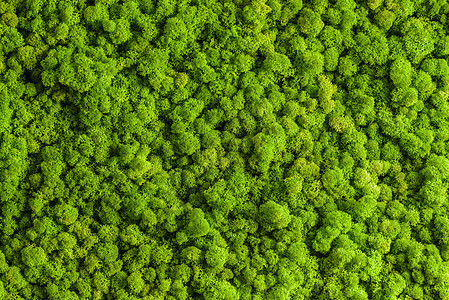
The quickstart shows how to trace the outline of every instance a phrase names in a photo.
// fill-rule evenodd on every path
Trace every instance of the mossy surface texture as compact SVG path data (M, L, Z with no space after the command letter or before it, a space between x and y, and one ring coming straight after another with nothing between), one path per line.
M369 300L449 300L449 80L449 2L441 0L0 0L0 299L11 300L297 300Z

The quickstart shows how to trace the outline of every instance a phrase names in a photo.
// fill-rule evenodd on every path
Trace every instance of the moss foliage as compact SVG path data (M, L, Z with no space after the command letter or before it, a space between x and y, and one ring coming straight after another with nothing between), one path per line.
M447 191L449 184L449 20L449 5L446 0L25 0L1 0L0 11L0 299L97 300L166 300L411 299L449 299L449 205Z

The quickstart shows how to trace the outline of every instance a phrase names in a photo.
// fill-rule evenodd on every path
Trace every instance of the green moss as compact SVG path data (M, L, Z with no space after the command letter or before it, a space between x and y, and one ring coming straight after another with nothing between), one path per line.
M0 1L0 299L230 299L448 299L449 193L449 84L447 17L449 7L446 1L347 0L329 1L260 0L192 1L176 0L24 1Z

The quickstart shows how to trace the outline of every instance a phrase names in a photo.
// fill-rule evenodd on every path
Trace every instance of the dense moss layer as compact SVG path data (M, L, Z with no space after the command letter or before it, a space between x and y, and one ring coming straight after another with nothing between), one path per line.
M444 0L200 0L2 0L0 10L0 299L106 300L163 299L171 300L404 299L449 299L449 205L447 192L449 180L449 41L448 2Z

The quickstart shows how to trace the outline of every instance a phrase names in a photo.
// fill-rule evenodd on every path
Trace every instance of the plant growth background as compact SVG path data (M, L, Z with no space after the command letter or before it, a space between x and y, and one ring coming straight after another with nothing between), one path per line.
M448 4L446 0L132 0L2 0L0 10L0 299L82 300L87 299L247 300L330 299L449 299L449 227L447 190L449 177L449 65Z

